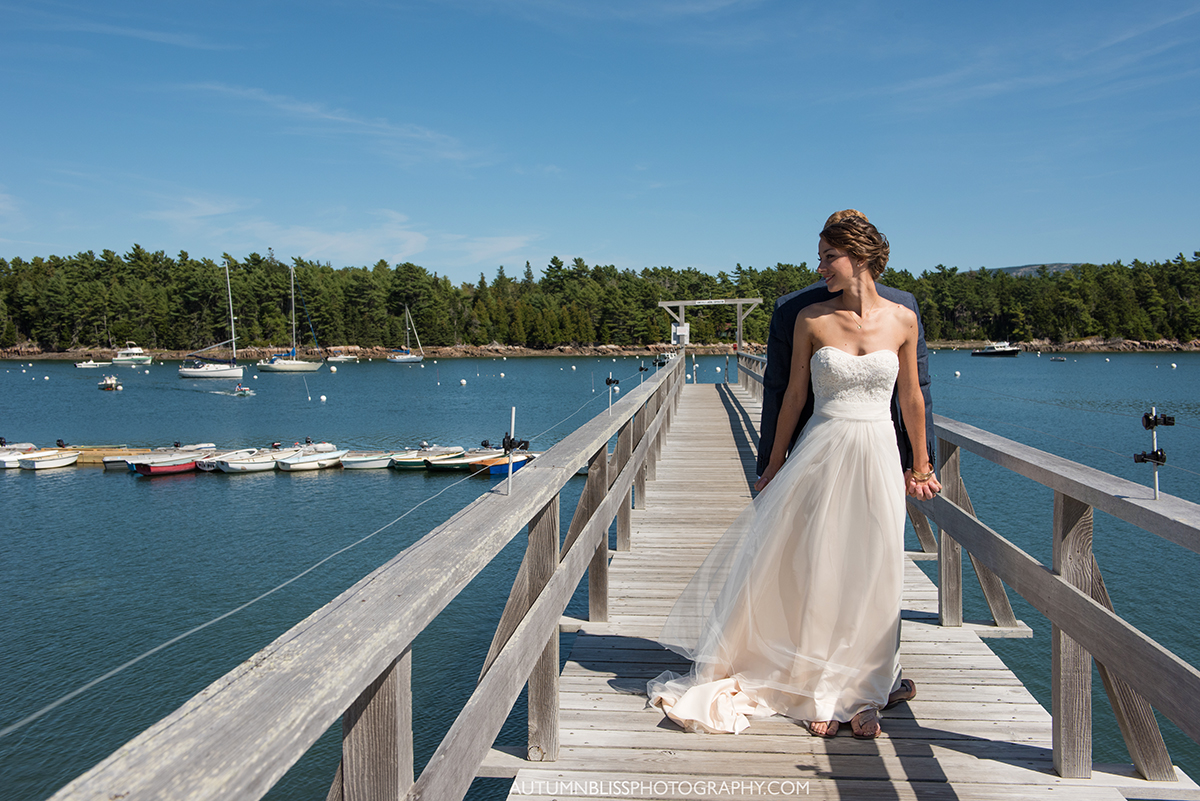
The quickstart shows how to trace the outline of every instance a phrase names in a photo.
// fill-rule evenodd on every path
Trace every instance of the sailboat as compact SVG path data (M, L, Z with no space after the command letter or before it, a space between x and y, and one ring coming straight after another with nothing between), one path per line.
M302 360L296 358L296 331L295 286L294 266L289 266L291 281L292 315L291 327L292 337L292 347L290 353L279 355L275 355L266 360L260 360L256 366L259 372L314 372L320 369L322 363Z
M225 272L229 310L231 339L188 354L184 363L179 367L179 377L184 378L204 378L241 379L243 375L243 367L236 364L236 337L228 263L225 264ZM216 359L200 355L206 351L221 347L227 344L232 344L232 358L228 360Z
M424 356L420 341L413 322L411 314L407 305L405 305L406 329L406 340L404 349L395 349L387 357L387 362L398 363L414 363L421 362ZM410 331L416 336L418 347L421 353L413 354L409 346L409 337Z

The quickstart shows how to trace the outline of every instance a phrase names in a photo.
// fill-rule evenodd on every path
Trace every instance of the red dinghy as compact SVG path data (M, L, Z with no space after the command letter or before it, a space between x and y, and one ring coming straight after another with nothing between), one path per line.
M188 456L183 456L172 459L149 462L140 462L135 465L137 471L140 475L151 476L182 473L196 470L197 454L192 454Z

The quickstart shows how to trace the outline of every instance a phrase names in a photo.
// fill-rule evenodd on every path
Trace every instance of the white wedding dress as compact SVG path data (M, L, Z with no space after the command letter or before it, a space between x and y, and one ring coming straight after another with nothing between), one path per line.
M903 570L904 480L889 406L899 367L895 352L877 351L857 357L827 345L810 358L816 408L785 465L720 540L685 589L666 622L659 642L694 661L692 672L682 678L668 671L647 684L650 700L686 729L705 732L741 732L751 718L780 714L799 721L847 720L868 707L882 708L900 680L898 649Z

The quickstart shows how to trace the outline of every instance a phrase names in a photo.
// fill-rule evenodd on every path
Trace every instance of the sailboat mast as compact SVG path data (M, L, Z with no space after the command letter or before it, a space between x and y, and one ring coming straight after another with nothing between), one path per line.
M294 265L290 265L291 289L292 323L291 329L292 349L291 359L297 358L296 347L296 326L295 303L295 286Z
M233 310L231 289L229 273L228 261L225 262L225 274L227 286L227 295L229 306L232 351L233 353L233 362L236 363L237 354L236 347L235 319Z

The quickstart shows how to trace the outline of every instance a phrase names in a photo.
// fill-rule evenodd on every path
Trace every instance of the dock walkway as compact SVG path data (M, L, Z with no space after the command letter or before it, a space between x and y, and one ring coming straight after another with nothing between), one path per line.
M490 775L515 775L509 798L659 798L765 799L786 796L831 799L1055 799L1200 798L1200 788L1179 771L1179 783L1148 783L1127 766L1095 765L1091 779L1060 779L1052 764L1050 715L972 629L937 626L937 588L910 558L906 563L901 652L905 675L918 683L918 698L884 713L884 735L873 741L855 740L846 726L836 739L811 737L801 726L782 718L756 720L741 736L687 734L645 704L645 681L664 670L687 671L687 663L654 642L665 616L696 567L752 495L759 404L739 386L686 385L653 480L647 484L645 507L632 512L632 550L613 554L609 574L609 623L583 623L559 681L561 750L556 762L539 765L493 752L486 766Z

